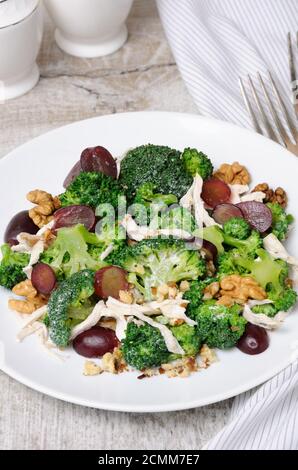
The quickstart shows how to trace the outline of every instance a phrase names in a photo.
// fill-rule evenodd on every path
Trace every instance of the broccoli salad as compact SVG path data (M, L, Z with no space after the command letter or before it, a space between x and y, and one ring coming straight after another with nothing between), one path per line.
M266 182L252 188L249 170L239 163L223 163L217 170L208 156L196 149L186 148L183 152L164 146L148 144L130 150L118 161L102 146L85 149L64 182L64 190L58 197L39 189L29 192L27 196L33 207L16 214L8 224L1 249L0 285L15 294L9 300L9 307L20 315L24 323L17 337L20 342L33 333L38 335L46 347L59 351L69 347L85 358L84 375L97 375L103 372L117 373L137 369L141 378L164 373L170 377L184 377L216 361L216 349L224 350L236 347L245 354L262 354L269 346L269 331L279 328L297 301L295 286L298 276L298 260L288 253L284 244L294 220L287 212L287 195L283 188L272 189Z

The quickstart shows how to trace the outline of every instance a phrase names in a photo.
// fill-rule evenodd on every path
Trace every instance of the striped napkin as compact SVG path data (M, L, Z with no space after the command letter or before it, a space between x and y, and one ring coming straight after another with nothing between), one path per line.
M266 76L268 70L272 71L282 93L289 101L289 70L287 54L287 32L292 31L295 35L298 28L298 4L296 0L156 0L168 40L183 78L198 107L200 114L228 121L247 127L251 127L251 123L243 104L239 88L239 76L246 78L248 73L254 75L258 71Z
M298 4L296 0L157 0L159 11L170 45L183 78L201 114L228 121L247 127L251 127L251 123L244 106L239 90L238 76L245 77L249 73L253 75L258 71L266 76L268 70L273 72L282 94L289 99L289 75L286 36L289 30L295 33L298 28ZM298 450L298 361L294 363L265 384L235 398L229 423L219 434L206 445L204 449L267 450L271 449L288 450Z

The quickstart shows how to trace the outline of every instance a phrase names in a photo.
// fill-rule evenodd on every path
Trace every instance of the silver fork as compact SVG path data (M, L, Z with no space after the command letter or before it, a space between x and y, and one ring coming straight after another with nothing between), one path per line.
M292 37L290 31L288 34L288 52L289 56L290 74L292 88L293 94L293 98L294 108L296 113L297 119L298 117L298 78L295 63L294 52L292 42ZM298 31L296 34L296 43L298 49Z
M297 156L298 156L298 131L290 115L272 76L269 71L269 77L271 84L272 90L278 104L278 111L276 108L268 90L260 73L257 74L259 83L274 122L278 131L278 135L275 131L267 115L253 81L250 75L247 76L252 97L261 119L261 122L265 129L269 138L280 144L281 142L286 148ZM266 135L266 134L260 124L253 106L249 98L242 79L240 77L240 86L244 101L253 124L256 131L261 134ZM283 114L291 134L289 135L284 126L280 118L280 114Z

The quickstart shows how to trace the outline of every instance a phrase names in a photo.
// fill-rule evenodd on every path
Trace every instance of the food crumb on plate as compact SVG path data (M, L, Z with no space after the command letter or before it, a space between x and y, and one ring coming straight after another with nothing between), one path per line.
M103 371L103 369L93 361L87 361L89 360L85 361L83 373L84 376L93 376L100 375Z

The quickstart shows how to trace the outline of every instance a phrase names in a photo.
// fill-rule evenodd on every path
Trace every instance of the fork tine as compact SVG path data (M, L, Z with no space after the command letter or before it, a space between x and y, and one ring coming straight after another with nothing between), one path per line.
M280 143L267 116L265 112L262 104L257 93L253 82L250 76L251 75L248 75L248 79L250 84L251 90L257 106L261 115L262 115L263 121L270 139L276 141L274 142Z
M296 70L294 58L293 48L292 43L292 39L291 32L289 32L288 35L288 46L289 60L290 70L291 82L295 82L297 78L296 77ZM298 39L298 33L297 35L297 41Z
M263 91L270 110L274 121L277 128L284 144L285 146L287 141L288 143L289 137L284 128L283 124L282 124L273 104L269 94L263 80L262 76L258 72L258 78Z
M298 132L296 127L287 109L283 100L270 71L269 70L269 75L272 87L275 94L282 110L290 130L295 141L298 142Z
M295 91L297 88L297 75L296 71L294 55L292 41L292 36L290 31L288 34L288 53L289 57L290 77L293 94L294 99L295 101ZM294 107L296 114L296 115L298 119L298 103L294 103ZM297 47L298 45L298 31L297 33L296 39L297 41Z
M263 134L263 132L259 124L255 113L252 107L245 89L243 82L241 78L239 78L240 87L244 102L246 106L248 112L252 121L253 125L255 129L259 134Z

